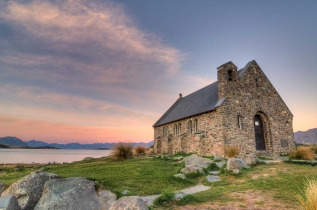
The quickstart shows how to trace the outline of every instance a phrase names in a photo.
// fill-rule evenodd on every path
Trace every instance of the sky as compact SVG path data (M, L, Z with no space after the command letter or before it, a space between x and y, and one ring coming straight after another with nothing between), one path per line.
M75 142L83 143L102 142L147 142L153 140L153 123L177 100L179 93L186 95L217 80L217 67L229 61L242 68L251 60L255 59L286 103L294 115L294 131L305 130L317 127L317 68L317 1L220 1L200 0L196 1L184 0L140 0L136 1L122 0L113 1L99 0L0 0L0 136L15 136L27 141L32 139L50 142L66 143Z

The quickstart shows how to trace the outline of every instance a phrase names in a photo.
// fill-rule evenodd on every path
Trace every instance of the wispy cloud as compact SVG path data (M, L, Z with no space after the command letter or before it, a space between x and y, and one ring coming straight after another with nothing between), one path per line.
M52 123L80 126L89 126L120 127L126 130L137 130L146 138L152 139L152 130L151 126L160 115L177 96L181 85L187 90L195 90L191 87L201 87L207 83L205 79L193 77L180 71L181 64L185 54L175 48L166 44L156 36L145 31L135 23L134 18L127 14L125 7L118 3L106 1L70 0L63 1L59 0L47 1L39 0L17 1L13 0L0 2L0 25L6 33L0 34L0 81L3 87L0 92L1 112L3 116L29 119L38 122L48 120ZM41 127L40 123L32 124Z

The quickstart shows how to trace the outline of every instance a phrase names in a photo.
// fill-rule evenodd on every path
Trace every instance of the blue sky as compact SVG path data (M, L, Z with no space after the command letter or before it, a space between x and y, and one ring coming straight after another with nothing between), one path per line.
M152 125L160 116L177 98L180 92L186 95L216 80L216 67L230 60L241 68L250 60L256 60L294 114L294 130L306 130L317 126L316 68L317 64L317 26L316 1L196 1L164 0L158 1L140 0L136 1L66 0L42 1L34 0L0 2L0 82L2 86L0 90L0 136L17 136L26 140L35 139L64 142L145 141L153 140Z

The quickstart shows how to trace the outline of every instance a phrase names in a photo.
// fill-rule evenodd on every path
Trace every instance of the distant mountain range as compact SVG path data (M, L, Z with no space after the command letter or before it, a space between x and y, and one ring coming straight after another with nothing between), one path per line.
M47 142L33 140L25 142L18 138L14 137L2 137L4 138L0 138L0 144L5 145L16 148L18 147L21 148L27 147L34 148L44 148L71 149L98 149L96 150L105 149L112 149L117 143L99 143L87 144L71 143L67 144L49 143L45 143ZM149 147L153 145L153 141L146 143L140 142L136 142L130 143L134 146L141 145L147 147Z
M317 128L316 128L305 131L299 131L294 133L295 141L296 143L303 144L317 144Z

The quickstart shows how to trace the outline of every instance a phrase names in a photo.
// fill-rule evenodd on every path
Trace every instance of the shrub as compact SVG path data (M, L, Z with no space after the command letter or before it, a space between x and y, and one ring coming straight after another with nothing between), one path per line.
M228 156L226 157L231 158L237 156L239 153L239 148L236 146L229 146L224 148L224 152L225 156Z
M145 154L146 150L147 149L143 146L139 145L140 146L136 146L134 149L136 155Z
M311 149L316 155L317 153L317 145L313 145L312 147L311 145Z
M212 162L214 163L212 163L208 166L208 170L213 171L219 170L219 168L216 163Z
M146 151L147 154L151 154L154 153L154 149L150 147L150 149L149 147Z
M175 194L173 192L169 191L163 191L163 192L159 197L154 200L154 204L157 205L163 205L168 203L173 200Z
M299 205L301 209L308 210L316 210L317 208L317 180L307 180L305 188L305 190L298 195Z
M118 160L122 160L127 159L133 156L132 147L132 145L130 144L125 144L119 143L121 144L117 144L114 149L112 153L113 158Z
M301 146L296 149L290 152L289 156L292 158L306 160L314 160L315 158L315 153L308 147Z

